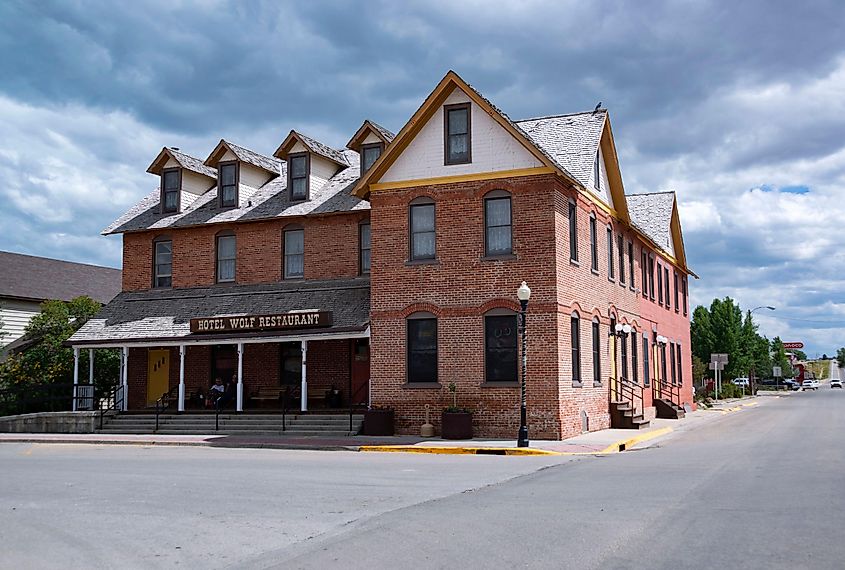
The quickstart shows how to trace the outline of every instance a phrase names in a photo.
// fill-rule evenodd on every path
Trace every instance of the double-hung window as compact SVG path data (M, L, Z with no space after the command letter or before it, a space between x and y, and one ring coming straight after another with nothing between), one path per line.
M298 153L288 155L288 183L290 190L290 200L295 202L308 199L309 183L310 158L308 153Z
M590 234L591 256L591 270L598 273L597 229L597 222L595 216L591 215L589 222Z
M593 372L593 386L601 386L601 339L600 324L598 318L594 318L592 322L592 350Z
M671 308L670 291L670 287L669 272L668 268L664 265L663 271L664 271L664 290L665 307L667 310Z
M172 241L162 239L154 242L154 287L172 287Z
M637 384L639 380L638 357L638 336L636 330L637 329L633 329L631 335L631 358L632 380L634 384Z
M179 196L181 188L181 168L170 168L162 171L161 177L162 191L162 213L173 213L179 211Z
M232 234L222 234L217 236L217 283L231 282L235 282L236 270L236 237Z
M683 386L683 373L682 360L681 347L680 343L676 343L677 366L678 368L678 384Z
M630 287L633 291L635 288L635 274L634 270L635 266L634 255L634 249L633 242L628 241L628 261L630 280Z
M648 261L649 295L651 300L654 301L655 299L655 294L654 271L654 258L652 254L648 254Z
M619 282L622 286L625 282L625 255L624 238L620 233L617 237L617 244L619 267Z
M569 226L569 238L570 260L574 262L578 262L577 217L577 205L573 202L568 202Z
M674 306L675 312L679 312L680 307L679 304L679 276L676 270L674 273Z
M500 315L492 314L484 317L485 335L485 372L486 382L516 382L518 374L517 333L517 314Z
M648 255L645 249L643 247L641 255L641 269L642 295L647 298L649 295L648 265Z
M411 261L420 260L432 260L436 258L435 205L431 200L424 199L413 202L410 207L410 257Z
M407 334L406 338L407 350L407 379L408 383L431 382L438 382L437 320L433 315L426 313L418 313L407 318Z
M304 278L304 229L289 229L284 232L284 278L289 279Z
M607 235L607 252L608 274L608 279L615 279L614 262L614 255L613 234L612 230L610 226L608 226L606 231Z
M493 191L484 200L485 232L485 248L487 256L507 255L512 253L512 232L511 197L503 191Z
M650 355L648 335L647 333L644 333L642 338L643 356L643 372L644 386L648 387L650 384Z
M359 247L360 257L359 262L361 274L369 274L371 266L371 240L370 223L362 223L359 227Z
M368 171L380 156L383 150L383 143L374 143L372 144L366 144L361 146L361 157L360 159L361 175Z
M663 296L664 292L663 281L663 270L661 265L658 261L657 268L657 277L658 299L658 304L662 306L663 304Z
M239 167L237 162L227 162L218 164L219 186L219 203L220 207L235 207L238 202Z
M628 380L628 339L627 335L622 335L621 340L621 363L622 379Z
M577 313L573 313L571 317L571 326L570 333L572 364L572 383L573 387L582 387L580 352L580 320Z
M687 306L687 278L688 277L684 276L681 281L682 289L683 313L686 317L688 311Z
M471 162L471 116L469 102L453 105L445 105L444 110L445 165L464 164Z
M675 343L670 343L669 348L669 357L671 365L671 381L672 385L676 385L677 381L676 372Z

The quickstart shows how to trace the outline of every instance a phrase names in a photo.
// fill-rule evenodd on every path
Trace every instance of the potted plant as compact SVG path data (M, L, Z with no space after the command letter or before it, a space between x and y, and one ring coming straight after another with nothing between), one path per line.
M372 406L364 412L363 435L380 436L390 436L394 435L394 409L390 407L384 407Z
M441 418L441 437L444 439L471 439L473 436L472 423L472 414L470 410L457 406L457 388L455 383L451 382L448 387L452 395L452 405L448 406L443 410Z

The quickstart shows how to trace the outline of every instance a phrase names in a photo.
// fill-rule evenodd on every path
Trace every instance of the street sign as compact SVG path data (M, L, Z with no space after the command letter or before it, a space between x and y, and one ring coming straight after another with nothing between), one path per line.
M718 362L722 364L728 364L728 354L724 353L711 353L711 362Z
M720 371L724 369L724 364L720 362L712 362L710 363L709 364L709 369L712 370L718 370Z
M773 376L777 378L781 377L782 375L782 368L778 366L774 366L773 369Z
M797 342L784 342L783 345L785 349L802 349L804 348L804 344L800 341L795 341Z

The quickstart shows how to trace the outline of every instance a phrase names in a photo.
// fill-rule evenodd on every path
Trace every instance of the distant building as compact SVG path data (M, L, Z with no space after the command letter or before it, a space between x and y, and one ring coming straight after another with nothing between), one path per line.
M7 345L20 338L31 318L40 311L40 304L47 300L67 301L84 295L104 304L112 300L121 290L122 271L117 269L0 251L0 319L2 323L0 346Z

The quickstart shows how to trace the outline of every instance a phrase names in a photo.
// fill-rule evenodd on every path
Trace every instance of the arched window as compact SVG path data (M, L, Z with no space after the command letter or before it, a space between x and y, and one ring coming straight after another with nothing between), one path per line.
M593 370L593 386L601 386L601 341L600 322L597 317L592 320L591 328L592 330L592 348Z
M505 309L494 309L485 314L484 318L485 338L485 382L516 382L518 378L518 331L517 316L515 312Z
M627 335L622 334L621 337L621 378L625 380L629 380L628 371L628 339Z
M589 220L590 237L591 255L591 270L597 273L598 271L597 226L597 222L595 214L591 214Z
M438 365L437 320L434 314L424 312L419 312L406 317L406 353L407 383L430 383L438 381Z
M284 254L283 265L283 275L284 279L298 279L304 277L304 230L302 226L297 224L291 224L286 226L283 232L283 250Z
M511 196L508 192L501 190L495 190L485 194L484 201L485 245L485 252L486 256L507 255L512 254L512 223Z
M158 288L172 287L172 238L166 234L155 238L153 242L153 287Z
M631 353L632 375L632 381L637 385L639 381L638 358L638 341L639 339L637 333L636 328L632 328L631 337Z
M646 387L650 386L650 380L651 376L650 363L651 356L649 346L649 337L647 332L644 332L642 337L643 357L643 374L644 386Z
M577 263L578 261L578 240L577 217L577 207L574 201L570 200L568 203L569 225L569 238L570 260Z
M572 387L582 387L580 345L580 319L577 312L573 312L571 316L570 339L571 345L572 367Z
M216 280L218 283L231 282L235 282L236 278L236 237L234 233L230 231L225 231L216 234Z
M609 224L606 229L607 247L608 279L615 280L614 261L614 253L613 232L612 228Z
M412 201L409 208L410 254L410 260L436 260L435 203L431 198L421 197Z

